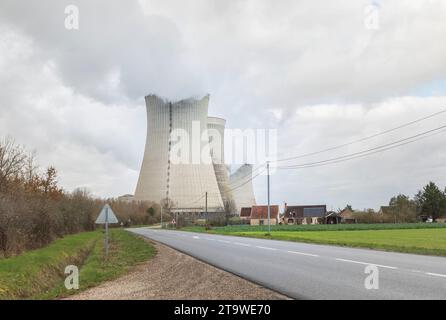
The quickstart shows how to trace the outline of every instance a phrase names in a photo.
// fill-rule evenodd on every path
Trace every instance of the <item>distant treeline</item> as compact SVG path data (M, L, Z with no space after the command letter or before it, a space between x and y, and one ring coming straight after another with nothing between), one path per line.
M93 198L86 190L80 189L70 193L65 191L58 185L56 168L52 167L43 170L36 165L34 153L27 152L25 148L15 143L13 139L9 138L0 139L0 257L10 256L27 250L39 248L64 235L95 229L95 220L105 200ZM159 221L159 206L154 206L150 203L132 203L110 200L113 209L119 218L126 226L132 224L147 224Z
M359 210L353 210L351 206L347 204L346 208L352 212L352 216L360 223L408 223L424 221L430 218L434 222L441 218L446 220L446 188L443 192L434 182L430 182L412 198L406 195L400 194L391 198L387 206L382 206L380 210L376 213L373 209Z

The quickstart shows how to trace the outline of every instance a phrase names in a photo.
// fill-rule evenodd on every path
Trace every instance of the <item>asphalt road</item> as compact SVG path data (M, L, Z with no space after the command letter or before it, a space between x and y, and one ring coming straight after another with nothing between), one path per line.
M372 250L290 242L176 231L136 228L127 230L167 245L196 258L291 297L299 299L446 299L446 258L438 257L386 252ZM376 266L378 273L378 289L370 289L371 282L365 279L371 275L364 272L369 265Z

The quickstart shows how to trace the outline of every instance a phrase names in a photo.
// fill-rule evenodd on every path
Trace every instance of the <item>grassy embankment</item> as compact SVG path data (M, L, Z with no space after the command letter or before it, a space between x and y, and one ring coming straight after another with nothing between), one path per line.
M267 226L236 226L220 227L207 230L201 227L192 227L184 228L183 230L189 231L260 238L335 245L354 247L359 247L383 250L411 253L446 256L446 224L428 224L416 223L414 224L367 224L345 225L284 225L272 226L270 235L267 234Z
M121 229L112 229L110 233L110 252L108 258L104 257L103 231L86 232L67 236L54 242L47 247L27 252L15 257L0 260L0 299L48 299L64 297L97 285L104 281L113 279L125 273L130 267L147 260L155 255L155 248L142 239ZM79 282L80 290L66 290L64 284L65 276L64 271L67 265L76 265L79 269Z

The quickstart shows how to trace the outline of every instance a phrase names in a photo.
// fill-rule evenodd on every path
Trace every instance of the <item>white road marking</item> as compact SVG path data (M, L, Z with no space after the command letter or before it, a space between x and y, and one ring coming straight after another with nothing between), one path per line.
M446 275L442 274L432 273L427 272L426 274L432 276L434 276L446 278Z
M194 239L201 239L197 236L193 236Z
M217 241L215 239L211 238L204 238L207 240L212 241Z
M242 246L251 247L251 245L249 244L237 242L234 242L234 244Z
M230 241L222 240L218 240L219 242L226 243L232 243Z
M344 259L336 258L337 261L340 261L353 263L365 265L373 265L379 267L391 269L399 269L396 267L382 265L371 263L357 261Z
M319 255L306 253L294 251L288 251L286 252L300 255L302 255L315 257L319 257Z
M419 273L425 273L422 271L413 269L409 271L412 271L410 272Z
M260 246L256 246L256 248L264 249L269 250L274 250L274 251L278 249L273 248Z

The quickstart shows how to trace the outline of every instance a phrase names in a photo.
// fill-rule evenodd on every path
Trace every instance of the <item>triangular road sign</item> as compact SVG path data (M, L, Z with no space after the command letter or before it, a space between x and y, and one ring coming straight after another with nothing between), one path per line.
M113 212L109 204L105 204L96 220L95 224L105 224L106 222L106 216L109 224L119 223L118 219L117 218Z

